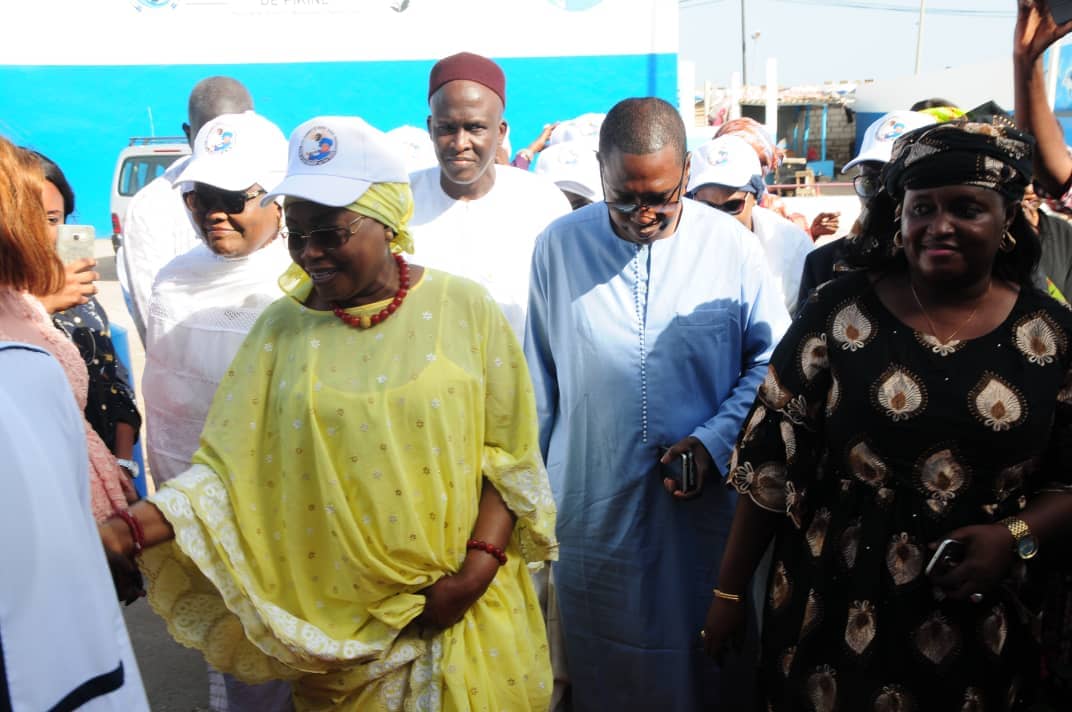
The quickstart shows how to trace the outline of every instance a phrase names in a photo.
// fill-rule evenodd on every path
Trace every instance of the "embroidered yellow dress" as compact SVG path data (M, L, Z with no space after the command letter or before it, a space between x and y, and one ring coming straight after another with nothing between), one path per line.
M349 329L330 313L303 308L311 284L295 266L280 281L288 296L269 306L250 333L217 391L192 468L163 487L152 499L175 529L175 541L144 552L139 560L149 585L149 600L179 642L202 650L211 665L251 683L274 678L294 679L296 705L302 710L545 710L549 702L551 675L543 622L525 563L554 559L554 503L539 454L533 395L523 354L500 310L481 287L461 278L427 269L396 314L370 330ZM476 517L483 478L494 484L518 519L505 566L460 623L440 633L412 623L425 602L417 592L460 567ZM354 314L379 312L385 302L351 310Z

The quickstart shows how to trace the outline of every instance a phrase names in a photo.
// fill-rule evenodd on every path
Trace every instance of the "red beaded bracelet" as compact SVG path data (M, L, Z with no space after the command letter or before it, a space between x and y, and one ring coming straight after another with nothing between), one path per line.
M140 523L128 510L120 510L115 514L126 523L131 532L133 538L134 554L137 555L144 549L145 541L144 533Z
M498 546L476 539L470 539L466 545L467 550L481 550L495 557L501 566L507 564L507 556L504 550Z

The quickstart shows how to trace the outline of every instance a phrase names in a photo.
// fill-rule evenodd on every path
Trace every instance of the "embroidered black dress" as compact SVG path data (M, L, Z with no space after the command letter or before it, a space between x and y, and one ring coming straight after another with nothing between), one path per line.
M1069 350L1072 314L1040 291L1022 290L1009 317L988 335L943 346L901 323L882 305L864 273L853 273L822 287L803 308L776 351L731 461L729 482L763 508L788 514L777 534L765 609L761 688L772 710L1006 710L1038 673L1038 655L1028 618L1038 603L1028 594L1038 573L1017 563L1015 577L978 604L937 600L923 571L930 555L927 546L960 526L994 522L1019 511L1030 497L1043 490L1068 491L1072 473L1072 355Z

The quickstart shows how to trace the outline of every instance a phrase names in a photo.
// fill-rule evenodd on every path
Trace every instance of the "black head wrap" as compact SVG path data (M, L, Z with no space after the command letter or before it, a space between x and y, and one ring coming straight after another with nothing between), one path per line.
M1032 177L1032 160L1035 142L1033 137L1012 127L1005 117L987 122L960 120L925 127L904 134L894 144L891 157L882 174L885 191L899 204L906 190L930 188L949 185L972 185L995 190L1010 200L1019 200Z

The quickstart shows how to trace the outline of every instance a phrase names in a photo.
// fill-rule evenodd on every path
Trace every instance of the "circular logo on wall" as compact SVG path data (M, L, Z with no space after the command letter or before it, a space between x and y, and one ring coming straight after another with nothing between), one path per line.
M179 0L133 0L134 7L139 11L146 9L151 9L174 8L178 5Z
M331 160L337 154L337 140L333 131L326 127L320 126L310 128L303 138L299 147L299 159L307 165L321 165Z
M549 3L557 8L571 12L587 11L601 4L604 0L548 0Z

